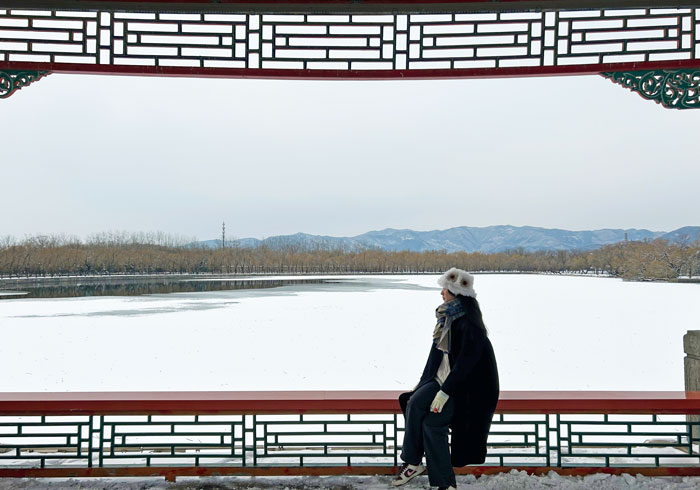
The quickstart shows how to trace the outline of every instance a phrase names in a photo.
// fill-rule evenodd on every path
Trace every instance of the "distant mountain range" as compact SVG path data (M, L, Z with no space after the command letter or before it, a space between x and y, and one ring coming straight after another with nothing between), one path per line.
M523 249L527 251L550 250L588 250L622 241L626 238L631 241L652 240L660 237L675 242L683 239L700 240L700 226L688 226L669 232L650 231L643 229L605 229L586 231L576 231L523 226L498 225L500 226L476 227L462 226L444 230L422 231L387 229L369 232L352 237L338 237L313 235L302 233L269 237L264 239L244 238L227 242L227 246L256 247L263 245L275 249L293 247L309 250L318 249L340 249L347 250L378 249L394 251L419 251L437 250L493 253L516 249ZM197 241L197 245L215 248L221 246L221 240Z

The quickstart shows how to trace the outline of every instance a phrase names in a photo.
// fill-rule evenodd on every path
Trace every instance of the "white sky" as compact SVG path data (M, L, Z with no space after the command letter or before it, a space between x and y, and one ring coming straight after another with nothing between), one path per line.
M698 225L700 170L698 155L700 110L668 110L598 76L473 80L344 82L198 79L65 75L54 74L0 102L3 126L0 132L0 234L66 233L82 236L103 230L163 231L206 239L218 237L223 219L227 224L227 237L259 237L300 232L345 236L388 227L421 230L504 224L582 229L635 227L667 231L686 225Z

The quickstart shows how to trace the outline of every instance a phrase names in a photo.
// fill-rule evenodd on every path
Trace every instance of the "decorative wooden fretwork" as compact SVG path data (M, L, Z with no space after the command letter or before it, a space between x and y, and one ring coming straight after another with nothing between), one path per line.
M644 98L653 100L667 108L688 109L700 107L700 69L696 70L664 70L644 72L629 72L601 73L607 78L620 85L640 94Z
M286 3L271 3L251 9L233 4L172 9L167 2L136 8L133 2L111 2L109 7L77 8L74 1L72 10L0 8L0 70L84 73L273 78L358 79L451 78L616 73L612 78L631 88L636 85L627 74L664 70L664 93L689 83L689 93L670 105L674 107L693 108L693 77L684 70L700 70L700 8L571 8L523 7L512 1L507 12L501 2L475 8L455 3L447 10L419 4L366 12L342 2L326 13L318 6L279 10Z
M48 74L47 72L33 71L20 71L8 70L6 71L0 71L0 98L6 98L13 94L16 91L40 79Z
M251 414L247 415L124 415L0 417L0 475L28 468L122 468L122 474L167 465L175 467L268 468L276 466L324 467L372 465L376 468L395 467L398 461L404 433L404 417L394 414ZM691 431L699 422L688 422L684 415L629 414L495 414L488 440L487 466L498 467L509 466L573 468L581 466L655 468L700 464L697 439Z

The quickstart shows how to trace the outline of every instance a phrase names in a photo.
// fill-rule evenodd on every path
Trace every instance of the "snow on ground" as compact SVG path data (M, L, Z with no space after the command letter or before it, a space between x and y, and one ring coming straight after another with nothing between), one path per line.
M390 490L390 476L331 476L327 477L220 477L180 478L174 483L165 482L162 478L140 478L68 479L0 479L0 490L20 489L27 490L60 490L64 489L101 490L203 490L227 489L264 490L270 489L281 490ZM700 477L648 477L626 474L620 476L601 474L594 474L583 477L561 476L553 472L540 476L529 475L523 471L513 470L509 473L482 476L477 478L472 475L458 475L458 490L543 490L547 489L578 490L659 490L663 489L684 490L697 490L700 486ZM430 490L427 478L419 477L417 482L412 482L401 488L407 490Z
M436 276L350 276L334 278L336 283L297 285L268 289L139 296L48 299L16 299L0 301L0 352L5 376L0 377L0 391L321 390L407 389L413 386L422 372L434 325L434 309L440 301ZM700 329L699 284L637 283L606 278L541 275L477 275L475 285L497 355L503 390L683 390L683 336L688 329Z
M131 297L106 297L51 299L17 299L0 301L0 358L3 362L0 391L231 390L287 390L404 389L412 387L421 373L430 344L434 321L434 309L440 301L436 276L337 277L334 284L297 285L271 289L185 293ZM688 329L700 329L700 305L697 284L630 283L608 278L523 275L478 275L475 284L498 359L502 390L683 390L683 336ZM172 484L159 479L0 479L0 489L213 489L220 488L326 490L387 490L390 477L345 477L308 478L183 478ZM517 472L483 477L459 476L459 490L532 489L700 489L700 478L589 475L585 477L531 476ZM429 489L424 477L406 490Z

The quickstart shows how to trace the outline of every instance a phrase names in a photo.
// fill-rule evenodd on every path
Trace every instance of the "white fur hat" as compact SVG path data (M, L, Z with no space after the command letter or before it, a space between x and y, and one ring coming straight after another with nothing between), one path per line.
M437 281L440 286L447 289L454 295L461 295L476 298L476 294L473 288L474 280L474 276L463 270L459 269L453 267L443 274Z

